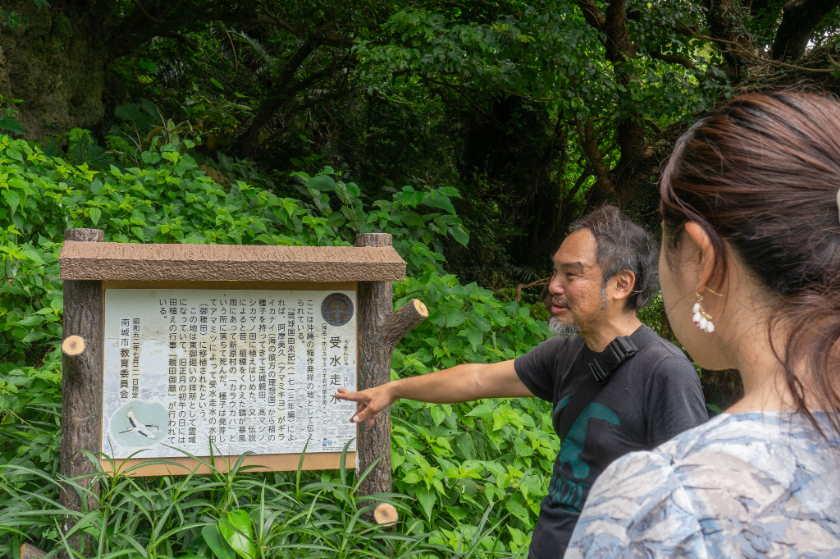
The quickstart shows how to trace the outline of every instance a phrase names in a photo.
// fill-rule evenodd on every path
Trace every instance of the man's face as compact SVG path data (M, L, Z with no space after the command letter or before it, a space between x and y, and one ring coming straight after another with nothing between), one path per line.
M555 271L549 286L552 298L550 327L555 334L570 335L579 329L584 332L596 326L604 312L604 302L602 286L602 270L597 264L596 256L597 246L594 236L589 230L583 229L571 234L566 238L553 258Z

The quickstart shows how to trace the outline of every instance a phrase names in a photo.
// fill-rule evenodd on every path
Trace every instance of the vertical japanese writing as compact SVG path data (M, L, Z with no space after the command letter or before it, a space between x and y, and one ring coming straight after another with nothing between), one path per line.
M351 407L331 397L338 387L355 388L355 317L352 321L346 304L332 311L335 316L329 320L324 318L323 304L328 293L316 291L110 290L106 291L106 342L112 339L112 353L106 353L106 393L114 395L114 403L106 403L106 417L121 402L141 419L151 412L143 406L158 402L165 417L145 421L156 435L160 431L159 442L173 448L155 444L156 456L182 456L181 450L201 457L216 453L234 455L250 451L259 454L299 453L309 440L308 452L335 450L355 436L355 428L347 421ZM132 304L123 309L113 303L117 294L129 292ZM115 449L114 457L126 457L135 450L129 447ZM104 448L113 448L113 441L103 440ZM347 304L350 295L341 295Z
M119 359L120 399L128 399L130 392L130 383L129 364L131 357L130 334L130 329L131 319L128 317L121 317L119 321L119 339L118 337Z

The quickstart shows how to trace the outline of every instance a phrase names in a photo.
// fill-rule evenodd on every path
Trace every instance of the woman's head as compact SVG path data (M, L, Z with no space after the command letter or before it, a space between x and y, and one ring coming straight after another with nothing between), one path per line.
M778 93L769 95L745 95L734 100L711 116L695 124L678 142L661 179L661 209L664 227L663 262L678 283L681 275L674 259L686 237L702 239L712 257L695 287L707 301L717 298L703 288L717 292L729 281L736 269L748 275L763 294L768 328L784 332L781 347L773 346L786 368L786 382L798 407L805 408L801 370L810 372L819 405L825 409L840 410L840 398L836 392L838 372L838 341L840 337L840 217L837 192L840 187L840 102L831 97L800 93ZM663 295L668 299L667 278L663 278ZM697 340L699 330L687 336Z

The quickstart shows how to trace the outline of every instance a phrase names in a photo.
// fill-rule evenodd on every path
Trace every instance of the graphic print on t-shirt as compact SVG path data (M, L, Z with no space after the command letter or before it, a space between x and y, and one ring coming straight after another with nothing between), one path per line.
M580 480L588 478L590 473L590 466L579 458L585 443L589 419L598 419L607 421L615 425L621 425L618 417L606 406L596 403L587 405L576 420L562 444L557 462L561 469L564 464L568 464L575 479ZM555 468L549 488L549 494L556 504L574 511L579 512L583 504L583 498L591 484L581 481L574 481L558 474L559 468ZM560 413L568 404L571 396L566 396L558 404L555 414Z
M609 382L598 392L576 420L557 455L549 485L549 493L540 505L540 514L529 551L529 559L555 559L562 556L593 483L611 462L629 452L650 449L685 430L700 424L707 419L706 410L698 375L684 354L677 348L661 340L646 347L614 371ZM558 432L561 412L569 403L590 371L588 364L597 354L588 350L583 338L576 334L570 338L551 338L523 356L516 358L514 365L517 375L534 395L553 404L552 424Z

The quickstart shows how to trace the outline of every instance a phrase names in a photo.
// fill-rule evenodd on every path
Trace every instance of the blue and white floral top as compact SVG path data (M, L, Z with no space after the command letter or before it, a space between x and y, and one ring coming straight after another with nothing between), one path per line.
M594 483L565 555L566 559L623 557L708 559L727 558L840 558L840 442L830 426L825 412L815 414L834 444L828 444L802 415L789 412L752 412L740 414L723 414L664 443L652 451L630 453L612 463Z

